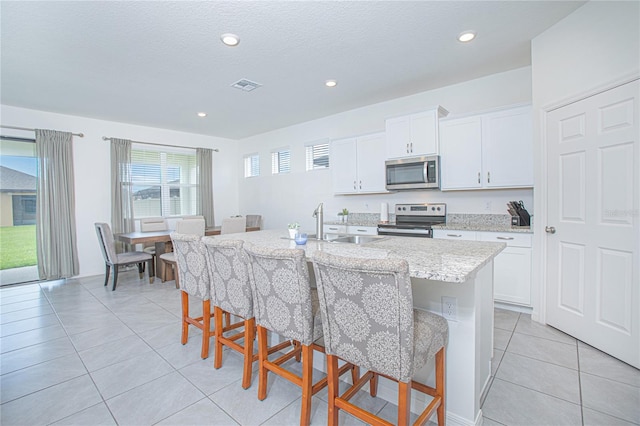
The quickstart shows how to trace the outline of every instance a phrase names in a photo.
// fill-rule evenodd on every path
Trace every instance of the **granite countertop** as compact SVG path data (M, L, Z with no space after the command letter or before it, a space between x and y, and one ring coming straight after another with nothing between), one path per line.
M392 258L400 258L409 261L410 277L427 279L446 282L461 283L473 278L478 271L505 248L507 244L490 242L441 240L428 238L384 236L369 243L359 245L347 243L320 241L309 239L305 245L298 246L287 236L287 230L266 230L262 231L222 235L204 238L227 239L240 239L248 243L275 248L298 248L304 249L309 260L317 249L337 255L375 259Z
M340 221L336 220L337 221L327 221L323 222L325 226L326 225L339 225L360 226L377 227L380 222L379 220L357 220L345 222Z

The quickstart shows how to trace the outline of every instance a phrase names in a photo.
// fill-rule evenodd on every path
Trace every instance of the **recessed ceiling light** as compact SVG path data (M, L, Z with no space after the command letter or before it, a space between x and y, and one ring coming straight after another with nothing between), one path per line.
M228 33L224 33L226 34L222 34L221 39L224 44L231 47L236 46L239 44L240 40L238 36L234 34Z
M472 40L476 37L476 33L473 31L464 31L458 35L458 41L463 42L468 42Z
M337 86L337 81L332 79L330 80L326 80L325 85L328 87L333 87Z
M197 115L199 117L206 117L207 115L207 113L203 112L198 112Z

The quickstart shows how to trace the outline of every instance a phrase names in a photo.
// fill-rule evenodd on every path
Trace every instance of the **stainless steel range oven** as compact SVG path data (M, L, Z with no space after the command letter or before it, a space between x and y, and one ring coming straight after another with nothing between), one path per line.
M395 204L395 210L396 224L378 224L378 235L390 235L420 237L433 238L433 234L432 225L446 223L446 204L442 203L427 204Z

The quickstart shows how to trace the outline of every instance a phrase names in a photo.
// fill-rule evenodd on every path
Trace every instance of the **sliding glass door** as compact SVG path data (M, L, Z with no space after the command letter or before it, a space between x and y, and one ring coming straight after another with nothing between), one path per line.
M3 138L0 142L0 285L13 284L38 280L36 246L36 190L37 160L35 156L35 144L32 140L8 139Z

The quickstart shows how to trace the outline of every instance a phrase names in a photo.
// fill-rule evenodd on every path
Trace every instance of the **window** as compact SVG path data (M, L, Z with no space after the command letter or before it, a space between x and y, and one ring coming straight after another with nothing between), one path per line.
M133 199L134 218L160 216L166 217L196 214L198 193L196 152L192 149L163 147L155 149L146 145L133 144L131 154L131 180Z
M306 146L306 170L309 171L311 170L329 168L329 143L324 141L321 143L317 143Z
M252 154L244 156L244 177L255 177L260 175L259 158L259 154Z
M289 173L290 171L291 163L290 159L291 157L289 148L277 151L271 152L272 168L272 174Z

